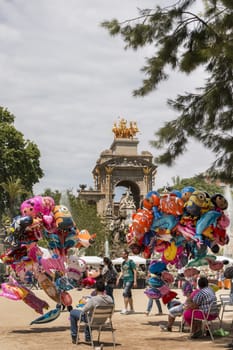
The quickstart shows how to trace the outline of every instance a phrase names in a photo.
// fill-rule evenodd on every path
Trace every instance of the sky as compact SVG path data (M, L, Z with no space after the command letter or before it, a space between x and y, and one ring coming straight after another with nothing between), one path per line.
M140 131L137 135L139 141L138 152L146 150L156 157L160 152L150 146L149 141L154 140L154 134L165 122L176 118L175 112L168 107L167 100L187 91L192 91L203 84L204 77L201 70L190 76L184 76L177 72L172 72L168 81L161 83L154 92L143 98L132 97L132 91L140 87L144 77L140 69L149 55L155 51L154 47L147 47L138 51L124 50L124 41L119 37L111 37L107 31L99 25L102 21L116 18L121 21L138 16L138 8L151 8L159 4L165 5L170 4L171 0L90 0L0 0L0 76L1 82L0 105L15 115L15 127L24 134L24 138L36 143L41 153L40 163L45 175L39 184L34 185L34 194L40 194L47 188L54 190L64 191L68 189L76 192L80 184L86 184L93 187L92 171L102 151L110 148L114 138L112 131L113 123L124 117L128 121L136 121ZM188 151L178 159L173 167L159 166L154 189L171 184L173 177L187 178L198 174L206 169L214 159L212 154L197 143L191 142Z

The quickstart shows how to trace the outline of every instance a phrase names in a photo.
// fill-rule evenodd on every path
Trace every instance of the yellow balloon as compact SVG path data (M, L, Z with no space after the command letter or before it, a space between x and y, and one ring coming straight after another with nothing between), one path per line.
M175 258L177 254L177 245L176 247L175 242L171 242L169 246L164 250L164 256L167 261L173 261Z
M216 293L219 289L219 287L215 284L209 284L209 287Z

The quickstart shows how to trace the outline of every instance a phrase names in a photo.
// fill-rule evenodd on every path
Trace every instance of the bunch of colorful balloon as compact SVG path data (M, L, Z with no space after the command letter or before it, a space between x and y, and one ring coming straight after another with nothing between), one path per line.
M163 303L166 304L176 297L177 293L171 290L170 289L169 285L170 285L174 282L174 278L172 274L167 271L167 267L165 262L161 261L153 260L150 264L148 269L150 277L149 278L147 282L148 282L148 287L144 292L148 297L154 299L158 299L162 298Z
M222 245L228 244L229 240L226 230L230 223L229 217L225 212L228 206L228 202L223 195L218 193L210 197L207 193L188 186L179 191L174 191L160 195L157 191L150 191L143 200L142 205L132 217L132 221L126 238L129 247L134 254L142 253L145 258L150 258L153 252L160 253L163 262L175 265L178 269L187 265L190 259L198 259L206 257L207 253L209 247L213 253L217 253ZM210 255L212 260L217 257Z
M13 270L17 277L18 281L11 277L8 282L3 284L0 296L4 296L13 300L22 300L32 307L38 312L43 314L43 308L48 308L48 304L35 296L34 293L24 286L25 278L28 272L32 272L40 286L50 298L59 304L71 305L72 299L67 291L83 285L82 282L86 277L86 263L76 255L67 257L69 249L75 247L79 248L84 247L86 248L95 242L95 234L91 235L87 230L83 230L79 231L76 227L70 212L64 205L55 205L53 198L40 196L36 196L23 202L20 207L21 215L14 218L9 230L6 241L12 246L0 256L1 260ZM46 239L50 253L50 257L45 257L43 249L39 247L37 242L42 239ZM39 318L38 323L48 322L58 316L60 312L56 310L44 318Z

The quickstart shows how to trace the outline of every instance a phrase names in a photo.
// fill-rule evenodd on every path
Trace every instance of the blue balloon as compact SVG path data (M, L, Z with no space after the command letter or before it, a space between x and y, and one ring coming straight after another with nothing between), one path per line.
M145 233L143 239L142 243L144 246L148 246L150 243L152 238L156 236L154 235L156 235L154 231L149 231Z
M155 260L151 262L149 266L149 272L153 274L160 274L164 271L167 270L166 264L164 262L156 260Z
M153 277L152 277L148 279L148 283L151 287L156 288L162 287L165 283L159 278Z
M151 226L151 230L155 230L157 228L167 229L171 230L175 227L179 220L177 216L176 218L174 215L167 214L163 214L162 217L158 218L154 218L154 219Z
M158 219L162 217L163 214L160 212L157 206L153 206L152 208L154 219Z
M191 192L192 194L195 190L195 188L191 186L188 186L184 187L181 191L182 194L186 192Z
M221 216L221 212L215 211L216 210L211 210L201 215L200 219L197 221L196 226L196 232L195 237L200 238L198 239L202 240L202 233L205 229L211 225L217 226L216 225L217 219Z
M73 247L77 244L78 240L77 236L76 231L72 231L66 236L65 240L64 245L65 248L69 248Z
M172 190L172 192L171 193L176 195L178 198L182 198L182 194L181 191L175 190L176 189Z
M52 310L51 310L45 314L39 317L30 323L30 325L34 324L38 324L47 323L52 321L56 319L60 316L61 310L62 309L57 308Z
M153 195L153 194L159 197L160 197L160 196L159 192L155 191L150 191L146 194L145 198L148 199Z
M76 287L75 286L73 283L74 280L72 279L67 278L69 277L64 276L59 278L55 281L55 284L58 291L67 291L72 289Z

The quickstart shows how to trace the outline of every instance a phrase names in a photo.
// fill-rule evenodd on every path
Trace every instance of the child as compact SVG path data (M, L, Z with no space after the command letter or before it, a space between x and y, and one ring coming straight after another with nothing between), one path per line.
M167 326L161 326L161 330L170 332L172 331L172 327L174 323L177 316L181 316L183 313L186 306L190 301L190 296L193 290L192 287L191 283L188 281L186 281L182 286L182 288L183 294L186 298L183 304L178 301L174 300L170 303L168 305L168 310L169 312L168 317L168 321Z

